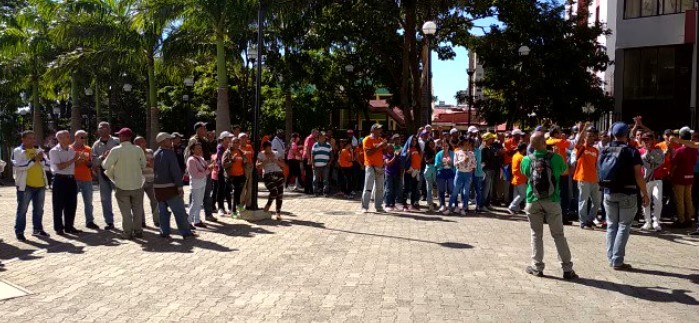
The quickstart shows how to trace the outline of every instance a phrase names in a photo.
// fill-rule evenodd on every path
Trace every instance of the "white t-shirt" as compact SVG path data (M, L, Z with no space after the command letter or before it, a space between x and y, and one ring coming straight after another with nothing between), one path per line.
M267 159L267 157L264 151L258 153L258 159L262 164L263 174L275 172L282 172L281 168L276 161L283 158L281 153L274 151L273 152L277 160Z

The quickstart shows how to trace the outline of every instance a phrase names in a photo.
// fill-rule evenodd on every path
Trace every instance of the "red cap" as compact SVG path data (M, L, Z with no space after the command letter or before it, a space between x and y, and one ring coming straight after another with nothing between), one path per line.
M115 135L120 136L132 137L133 135L133 133L131 129L129 128L122 128L122 129L115 133Z

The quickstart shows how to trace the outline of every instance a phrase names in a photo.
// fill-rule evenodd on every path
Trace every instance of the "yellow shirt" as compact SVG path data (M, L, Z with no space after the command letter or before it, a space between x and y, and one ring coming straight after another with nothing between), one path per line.
M27 169L27 174L26 185L29 187L38 188L45 187L46 183L44 181L44 171L41 163L34 163L31 167ZM26 149L26 156L27 160L31 160L35 158L37 152L36 148Z

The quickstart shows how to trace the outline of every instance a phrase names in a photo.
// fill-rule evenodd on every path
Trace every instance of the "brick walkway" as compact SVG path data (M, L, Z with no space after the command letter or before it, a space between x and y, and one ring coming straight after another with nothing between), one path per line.
M16 242L13 233L15 202L13 187L0 189L0 238L0 258L6 264L0 278L32 291L32 295L0 302L0 322L60 322L94 321L107 322L181 321L222 322L261 321L401 321L628 321L695 322L699 311L699 240L678 233L634 234L629 241L627 260L637 268L632 272L615 272L606 266L603 232L565 228L580 280L570 282L561 280L552 239L546 237L547 278L530 277L523 272L530 255L528 223L524 217L483 216L447 217L418 213L361 215L356 201L288 196L283 209L289 213L281 223L270 221L254 224L227 218L202 232L198 240L165 242L149 229L143 241L122 241L109 232L90 233L75 239L53 236L45 241L30 236L27 243ZM45 212L44 225L51 229L51 211ZM84 216L80 210L76 224L83 230ZM96 200L97 223L103 225L99 204ZM47 210L50 205L50 191L47 195Z

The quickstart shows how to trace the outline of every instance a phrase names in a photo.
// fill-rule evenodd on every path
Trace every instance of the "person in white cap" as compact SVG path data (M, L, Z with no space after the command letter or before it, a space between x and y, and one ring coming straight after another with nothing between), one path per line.
M167 207L171 209L174 214L178 230L184 238L197 236L190 230L183 198L184 194L182 178L183 174L177 161L177 157L172 147L172 139L174 138L170 133L162 132L156 136L156 141L159 146L158 150L154 153L154 170L155 176L153 186L159 203L160 229L162 238L170 238L170 214Z

